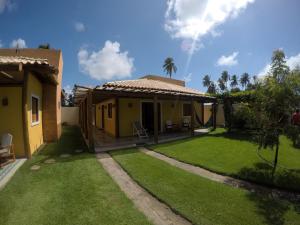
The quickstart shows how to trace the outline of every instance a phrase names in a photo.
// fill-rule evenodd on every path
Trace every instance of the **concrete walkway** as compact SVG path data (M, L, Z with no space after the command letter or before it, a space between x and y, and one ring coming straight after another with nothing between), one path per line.
M27 159L16 159L15 162L11 163L7 165L3 168L0 169L0 190L2 190L14 175L20 167L24 164Z
M300 201L300 194L281 190L270 188L260 185L248 182L243 180L237 179L227 176L221 175L199 167L173 159L164 155L148 149L144 147L140 147L139 150L144 153L151 156L166 162L171 165L197 175L208 179L217 182L229 185L236 188L242 188L252 192L267 194L272 195L272 197L276 197L283 198L293 201Z
M119 165L109 154L105 153L98 153L97 156L98 161L102 164L103 167L112 178L119 186L126 195L143 214L152 222L157 225L192 225L189 221L176 214L166 205L159 201L151 195L144 189L135 182Z

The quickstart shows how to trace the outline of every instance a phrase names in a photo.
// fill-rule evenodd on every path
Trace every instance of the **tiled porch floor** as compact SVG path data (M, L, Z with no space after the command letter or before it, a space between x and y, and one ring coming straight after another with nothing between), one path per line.
M134 147L138 145L147 144L154 144L154 139L152 135L148 138L144 138L142 139L136 136L137 137L127 137L115 138L109 135L102 130L95 128L94 131L95 151L98 152L102 152L106 151L119 149L124 148ZM159 143L161 143L185 138L190 137L190 132L188 131L180 131L182 132L163 133L159 134ZM209 130L207 129L196 129L195 132L195 136L203 134L209 132Z

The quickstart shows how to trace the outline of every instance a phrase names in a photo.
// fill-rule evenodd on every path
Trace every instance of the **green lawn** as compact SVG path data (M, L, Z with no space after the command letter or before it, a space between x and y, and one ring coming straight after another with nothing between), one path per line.
M163 154L188 163L203 167L216 172L252 181L269 185L273 185L284 188L300 191L300 150L293 147L291 142L285 137L281 137L281 142L279 156L279 166L273 182L272 183L271 174L272 168L260 158L257 156L257 146L252 140L251 135L247 134L237 133L227 134L224 129L217 129L217 130L206 135L189 139L181 140L168 143L151 146L152 149ZM261 151L262 156L267 160L272 161L274 157L274 151L267 149ZM289 170L279 167L283 166Z
M86 153L78 154L74 153L75 149L85 148L79 130L75 128L65 128L61 139L58 143L48 144L46 148L25 163L15 175L8 185L0 192L0 225L42 225L46 224L61 225L77 225L100 224L111 225L121 224L133 225L150 224L141 212L139 212L108 175L97 161L94 155ZM43 163L46 158L55 158L57 163L51 164L47 164ZM72 157L64 159L58 156L62 153L71 153ZM40 171L31 171L30 167L37 164L41 166Z
M165 202L175 210L196 224L215 225L256 225L260 224L277 225L284 225L282 224L295 225L300 224L300 205L295 205L289 202L285 201L274 200L266 196L259 196L245 190L233 188L229 186L211 181L172 166L164 162L133 149L127 150L111 152L114 159L118 161L123 168L130 174L132 178L158 198Z

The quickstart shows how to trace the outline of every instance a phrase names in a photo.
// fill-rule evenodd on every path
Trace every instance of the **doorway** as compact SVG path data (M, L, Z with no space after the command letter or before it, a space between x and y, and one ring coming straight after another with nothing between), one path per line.
M142 114L142 124L145 129L147 129L148 132L153 134L154 132L154 103L152 102L142 102L141 112ZM158 123L158 131L161 131L161 104L157 102Z

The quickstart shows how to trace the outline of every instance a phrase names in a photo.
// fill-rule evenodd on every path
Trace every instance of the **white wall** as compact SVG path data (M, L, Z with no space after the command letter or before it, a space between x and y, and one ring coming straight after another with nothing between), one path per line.
M65 123L68 125L79 125L79 107L62 107L61 113L63 114L61 116L62 120L62 124Z

